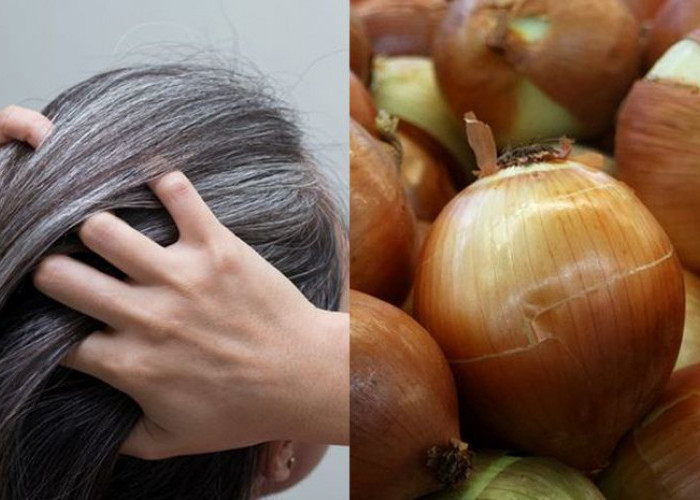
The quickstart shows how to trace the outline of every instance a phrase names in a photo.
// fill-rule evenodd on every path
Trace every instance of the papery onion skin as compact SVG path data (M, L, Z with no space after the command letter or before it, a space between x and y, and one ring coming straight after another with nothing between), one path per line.
M364 86L360 79L351 70L349 79L350 95L350 116L371 134L376 136L376 124L377 110L368 89Z
M684 274L684 279L686 295L686 308L683 338L674 370L678 370L694 364L700 363L700 278L685 269Z
M423 249L414 283L414 312L420 323L436 338L451 364L466 415L474 415L486 429L515 448L539 455L551 456L586 472L603 468L617 441L652 404L670 375L681 342L684 308L683 273L667 235L629 188L601 172L569 161L503 169L467 187L446 207L435 222Z
M473 471L468 482L458 488L430 495L425 500L605 500L602 494L593 483L580 472L553 459L541 457L522 457L509 455L504 452L486 451L476 453L473 462Z
M612 125L615 111L638 74L641 53L638 22L621 0L527 0L520 2L494 2L487 0L455 0L436 36L433 54L438 81L454 112L459 116L471 111L491 126L499 145L518 144L564 135L579 138L596 136ZM538 34L536 41L527 42L515 26L524 19L546 29Z
M454 161L444 149L429 136L416 127L401 122L398 133L402 148L401 179L409 201L417 218L424 221L432 222L444 207L458 193L451 178L448 165Z
M613 462L600 479L600 487L608 500L697 500L700 489L700 403L700 365L696 364L674 373L662 396L646 417L624 440L617 451Z
M426 465L428 451L434 446L443 446L459 436L459 425L456 393L450 369L441 351L430 335L409 316L395 307L367 295L351 290L350 297L351 319L350 323L351 419L351 498L365 500L411 500L442 488L434 473Z
M449 4L447 0L366 0L355 7L356 12L362 17L375 53L383 55L430 55L435 32L447 12Z
M362 19L351 10L350 13L350 68L360 79L363 83L367 84L370 78L371 68L372 50L371 43Z
M644 68L648 69L673 45L693 30L700 27L700 0L667 0L654 19L648 42L644 54Z
M619 113L616 137L616 158L621 180L630 185L663 226L671 239L684 266L692 272L700 273L700 95L697 86L664 79L651 80L647 78L635 84Z
M350 287L399 305L406 296L411 285L415 231L415 219L400 181L398 167L394 159L384 147L351 118L350 131Z

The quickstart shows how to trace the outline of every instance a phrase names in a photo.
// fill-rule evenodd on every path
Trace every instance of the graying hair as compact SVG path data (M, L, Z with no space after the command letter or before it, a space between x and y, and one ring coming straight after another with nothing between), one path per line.
M90 215L108 209L162 245L173 244L178 235L170 217L145 184L168 170L180 169L188 176L221 222L278 268L319 308L337 309L343 275L340 210L315 162L305 151L295 117L260 82L227 69L192 65L155 65L122 69L100 74L62 93L42 111L54 122L56 128L36 152L21 144L0 148L0 496L1 500L176 499L246 499L250 495L252 479L257 473L261 447L151 462L118 456L119 446L141 413L132 399L95 379L57 365L72 345L101 325L37 293L31 282L31 273L41 258L50 253L68 253L113 275L123 277L117 270L87 250L76 237L76 227Z

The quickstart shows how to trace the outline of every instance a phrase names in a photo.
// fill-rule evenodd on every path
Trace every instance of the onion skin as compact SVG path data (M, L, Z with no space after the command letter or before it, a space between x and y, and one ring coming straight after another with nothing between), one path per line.
M684 266L692 272L700 273L700 95L697 87L664 80L651 81L644 79L635 84L619 114L616 138L616 158L621 180L631 186L665 229L672 241Z
M674 370L678 370L694 364L700 363L700 278L687 271L684 271L684 279L686 295L686 308L683 338Z
M436 338L451 364L463 405L461 410L477 419L487 430L511 446L530 453L552 457L589 473L604 467L618 440L653 403L668 379L677 355L683 329L684 293L681 268L670 241L656 221L628 187L601 172L571 161L506 168L467 187L446 207L434 223L419 260L414 287L414 312L420 323Z
M449 366L438 346L426 331L404 312L377 299L351 290L350 368L351 372L351 498L365 500L413 500L420 496L439 490L442 486L426 463L429 450L434 446L442 446L459 437L459 424L456 393Z
M375 54L390 55L430 55L435 32L447 12L449 4L447 0L367 0L357 5L355 9L364 21Z
M625 0L626 5L627 4L631 11L639 21L645 21L653 19L666 0Z
M459 488L431 495L424 500L602 500L606 500L596 486L581 473L552 459L541 457L521 457L508 455L504 452L487 451L476 453L473 463L473 471L469 481Z
M367 31L361 18L356 15L351 8L350 15L350 68L360 79L363 83L367 84L370 78L371 70L372 48Z
M600 487L608 500L697 500L700 489L700 407L700 365L696 364L674 373L662 396L650 413L627 437L618 449L611 467L605 471L600 480Z
M401 123L398 134L402 146L403 156L401 164L401 179L409 201L418 220L432 222L457 193L456 189L452 181L447 165L453 161L445 150L429 136L416 127Z
M500 8L491 0L455 0L436 36L434 51L435 68L440 85L454 112L459 116L471 111L492 127L499 145L517 144L564 135L579 138L594 137L612 125L615 110L638 74L641 54L638 23L627 7L618 0L531 0L502 2ZM540 40L528 43L513 27L513 22L524 18L539 18L549 26L548 31ZM541 103L529 110L527 102L538 91L551 101L545 113Z
M414 241L415 237L415 219L401 184L396 163L387 150L351 118L350 130L350 287L399 305L408 293L412 279Z
M654 19L648 43L645 49L644 58L644 68L648 69L674 44L683 38L688 33L700 26L700 0L667 0Z
M369 91L363 84L359 78L351 71L349 79L350 91L350 116L370 133L376 136L376 124L377 110Z

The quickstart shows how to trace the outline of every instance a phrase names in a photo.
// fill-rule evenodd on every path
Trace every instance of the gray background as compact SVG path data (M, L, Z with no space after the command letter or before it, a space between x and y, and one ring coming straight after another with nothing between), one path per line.
M244 68L255 68L272 78L283 97L300 111L309 144L319 161L331 174L343 199L347 200L348 170L347 166L348 150L348 8L346 0L306 0L302 2L250 0L54 0L2 0L0 14L0 108L13 103L39 109L64 88L106 69L140 61L155 61L191 55L194 49L212 49L226 58L245 58ZM270 498L282 500L309 499L348 499L348 448L333 446L321 464L309 478L291 490Z

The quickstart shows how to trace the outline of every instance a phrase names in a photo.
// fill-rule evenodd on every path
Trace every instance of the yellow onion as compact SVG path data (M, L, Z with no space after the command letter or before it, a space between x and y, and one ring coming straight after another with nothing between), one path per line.
M627 437L616 452L612 465L604 472L599 484L607 500L697 500L700 492L700 365L696 364L674 373L668 386L654 408L645 418Z
M399 124L398 135L402 148L401 179L409 201L417 218L424 221L434 221L444 206L458 193L450 175L449 165L454 161L441 145L419 129L409 124Z
M625 184L568 157L568 147L528 146L502 156L496 164L496 149L487 126L468 118L469 137L478 159L482 178L461 192L436 219L421 254L414 283L414 309L416 318L438 341L453 368L464 411L506 444L536 455L551 456L586 472L604 467L618 440L651 405L667 381L677 355L683 328L684 292L681 268L671 243L659 224Z
M686 297L686 305L685 320L683 338L674 370L678 370L700 362L700 279L696 276L688 271L684 271L684 278Z
M355 10L363 19L375 53L385 55L430 55L435 31L444 17L449 5L447 0L367 0L355 6Z
M700 26L700 0L667 0L654 19L648 42L644 52L644 64L645 70L649 68L673 45L682 39L687 34Z
M582 138L598 135L612 125L615 111L638 73L640 58L639 24L627 7L619 0L455 0L436 36L433 54L438 82L453 110L459 116L472 110L493 128L498 145L518 144L565 135Z
M376 57L373 66L371 92L377 106L407 122L419 127L438 141L459 161L463 168L458 184L464 185L471 180L471 172L475 166L473 156L467 143L462 122L453 114L438 88L432 61L428 58L416 56L402 56L400 57Z
M693 272L700 273L700 59L700 30L672 47L657 63L644 79L635 84L619 114L616 139L616 158L621 180L630 185L663 226L671 239L684 266Z
M372 47L362 19L351 10L350 13L350 68L360 79L365 84L369 82L371 70Z
M376 124L377 110L368 89L364 86L358 77L351 70L349 79L350 97L350 116L370 133L376 136Z
M572 147L572 156L576 157L578 161L582 161L592 167L598 168L612 177L618 178L617 166L614 158L600 150L589 146L578 144L574 144Z
M351 118L350 134L350 287L365 292L393 303L400 304L408 293L412 278L414 241L415 235L415 219L401 184L397 161L381 144Z
M653 19L666 0L625 0L626 5L627 4L631 11L639 21L645 21Z
M469 474L471 455L466 444L459 441L459 423L455 388L448 364L438 346L426 331L404 312L375 298L351 290L350 364L351 382L351 498L365 500L412 500L445 487L461 483Z
M428 496L425 500L605 500L602 494L591 481L578 471L550 458L536 457L525 457L510 455L504 452L488 451L476 453L473 460L473 468L469 481L457 488Z

